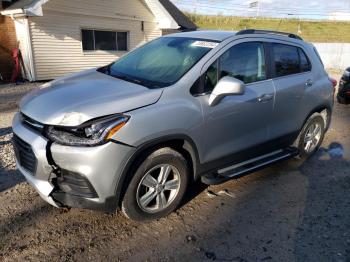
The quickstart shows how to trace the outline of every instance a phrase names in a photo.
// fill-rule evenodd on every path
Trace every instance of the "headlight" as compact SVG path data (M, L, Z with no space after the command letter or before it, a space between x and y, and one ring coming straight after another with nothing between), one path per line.
M114 115L89 121L81 125L76 127L72 127L50 126L46 129L46 136L51 140L55 142L63 145L80 146L94 146L103 144L111 140L114 134L119 130L126 124L130 117L125 115L120 115L116 116Z

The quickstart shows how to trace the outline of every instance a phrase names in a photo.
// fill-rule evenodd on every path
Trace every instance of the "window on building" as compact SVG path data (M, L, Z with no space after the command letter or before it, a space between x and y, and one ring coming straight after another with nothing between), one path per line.
M111 51L128 51L128 33L126 32L103 31L99 30L92 30L82 29L82 45L84 51L94 51L98 50Z

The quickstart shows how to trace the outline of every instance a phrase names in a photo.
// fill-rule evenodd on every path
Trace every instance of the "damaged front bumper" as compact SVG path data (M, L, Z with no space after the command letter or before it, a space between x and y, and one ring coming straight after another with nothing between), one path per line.
M41 197L47 202L56 207L72 207L102 210L108 212L113 212L117 207L118 199L116 190L121 175L129 157L134 153L135 148L111 142L106 144L94 147L76 147L51 144L42 134L23 123L18 113L13 119L14 144L16 153L16 161L18 169L25 177L30 184L36 189Z

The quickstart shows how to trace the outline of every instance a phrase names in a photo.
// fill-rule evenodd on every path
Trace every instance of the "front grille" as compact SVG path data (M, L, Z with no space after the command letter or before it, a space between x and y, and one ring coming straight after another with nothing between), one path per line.
M18 162L19 162L20 166L27 170L29 172L33 174L34 174L36 170L37 162L35 155L30 145L14 134L13 137L13 143L16 156Z

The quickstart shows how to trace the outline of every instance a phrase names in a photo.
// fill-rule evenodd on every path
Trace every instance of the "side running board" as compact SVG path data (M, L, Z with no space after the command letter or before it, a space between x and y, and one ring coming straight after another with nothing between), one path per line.
M275 163L281 161L291 158L298 155L298 149L291 147L287 147L289 148L279 150L245 161L217 171L216 173L212 173L204 175L201 178L202 183L209 185L214 185L222 183L227 181L233 178L237 178L253 172L259 170Z

